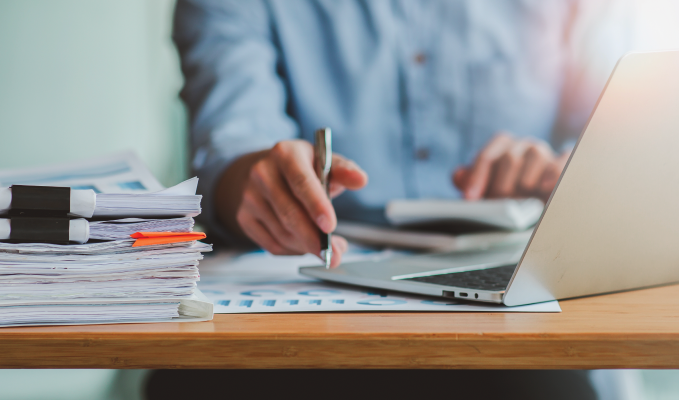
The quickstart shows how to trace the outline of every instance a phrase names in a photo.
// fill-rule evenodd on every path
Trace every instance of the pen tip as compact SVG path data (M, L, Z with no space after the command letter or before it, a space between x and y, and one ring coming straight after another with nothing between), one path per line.
M332 256L332 251L330 250L327 250L323 251L322 257L324 260L326 269L329 269L331 264Z

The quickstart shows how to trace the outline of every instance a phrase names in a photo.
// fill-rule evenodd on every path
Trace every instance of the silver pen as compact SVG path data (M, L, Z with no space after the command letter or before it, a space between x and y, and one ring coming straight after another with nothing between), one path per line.
M330 200L329 184L331 165L332 167L332 138L331 129L326 127L319 129L315 132L314 165L315 171L327 196ZM321 257L325 262L326 269L330 267L332 256L331 233L326 233L319 229L321 248Z

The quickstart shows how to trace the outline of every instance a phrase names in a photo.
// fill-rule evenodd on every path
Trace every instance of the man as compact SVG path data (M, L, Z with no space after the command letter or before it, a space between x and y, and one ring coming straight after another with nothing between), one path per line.
M318 231L332 232L339 218L379 221L385 202L397 198L465 198L471 200L499 197L549 196L612 68L623 51L625 34L619 4L606 0L347 0L343 1L321 0L178 0L174 34L186 80L182 95L190 110L193 167L201 178L199 190L204 194L204 216L211 229L230 243L253 242L274 254L320 254ZM313 172L311 139L316 128L332 127L334 151L331 191L337 197L331 205ZM332 265L337 267L348 245L343 238L334 235Z
M626 37L619 24L610 23L618 10L608 1L551 0L473 1L216 1L199 0L178 2L175 37L187 80L182 95L190 109L194 168L201 178L201 190L205 195L206 220L232 242L247 238L274 254L320 253L316 228L332 232L337 219L376 215L389 199L425 197L464 198L540 196L548 197L617 57L623 52L617 39ZM312 151L308 142L315 128L331 126L337 155L332 173L335 196L345 189L362 190L337 197L334 208L325 198L312 172ZM333 265L338 265L347 242L335 235Z

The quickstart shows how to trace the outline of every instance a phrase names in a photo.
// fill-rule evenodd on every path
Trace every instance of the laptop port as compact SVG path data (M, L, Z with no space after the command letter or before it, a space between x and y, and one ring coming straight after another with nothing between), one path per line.
M468 293L462 292L460 292L459 295L461 297L468 297Z
M452 298L456 297L455 296L455 292L453 291L443 291L442 294L443 297Z

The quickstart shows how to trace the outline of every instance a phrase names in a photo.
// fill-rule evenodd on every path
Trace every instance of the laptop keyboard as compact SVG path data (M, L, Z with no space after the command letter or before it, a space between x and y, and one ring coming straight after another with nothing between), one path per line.
M516 264L509 265L479 270L450 273L420 277L404 279L413 281L465 288L480 290L500 291L506 289L516 268Z

